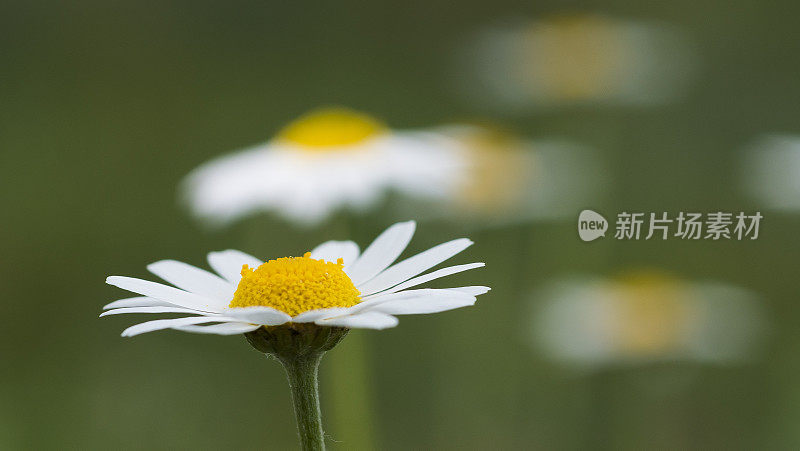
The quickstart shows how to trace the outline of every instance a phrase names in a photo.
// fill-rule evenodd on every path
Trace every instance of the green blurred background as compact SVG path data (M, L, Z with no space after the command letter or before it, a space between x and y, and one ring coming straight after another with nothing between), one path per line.
M0 449L293 449L297 443L286 381L279 365L256 354L241 337L200 336L169 331L124 340L118 336L134 317L96 318L103 304L126 295L102 282L110 274L146 277L145 264L170 257L202 266L207 251L239 247L260 256L296 255L324 240L353 237L363 246L393 220L379 213L331 221L357 223L347 234L340 225L300 230L268 214L213 233L197 225L176 201L176 183L195 166L223 152L263 141L290 119L318 105L342 104L373 113L397 128L425 127L464 118L491 118L529 137L560 135L596 147L610 170L611 190L598 211L759 210L740 190L737 181L739 151L757 135L768 132L799 132L797 3L788 1L675 1L658 4L619 0L591 1L338 2L174 1L0 2L0 301ZM579 242L573 220L482 229L439 221L421 224L410 250L419 251L447 239L467 235L478 243L456 262L486 261L486 269L452 278L447 284L485 284L495 288L474 307L436 315L403 317L399 327L384 331L358 331L367 357L366 377L353 377L353 384L365 384L372 412L353 416L335 404L336 394L354 390L330 378L332 360L346 356L347 339L322 364L322 403L331 448L430 449L797 449L800 445L800 345L797 215L763 211L765 218L757 241ZM682 28L697 46L698 73L684 100L657 107L585 106L507 115L461 100L451 57L476 29L510 17L532 18L563 10L598 12L629 19L663 21ZM583 372L554 363L528 344L532 290L556 277L576 273L610 275L634 267L655 267L685 278L731 282L759 293L771 328L757 356L745 364L724 366L681 362L652 364Z

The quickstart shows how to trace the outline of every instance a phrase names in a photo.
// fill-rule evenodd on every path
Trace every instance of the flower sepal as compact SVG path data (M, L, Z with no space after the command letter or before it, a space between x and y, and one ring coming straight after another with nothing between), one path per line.
M339 327L320 326L313 323L288 323L278 326L264 326L244 335L248 341L256 350L265 354L274 356L280 360L302 358L322 354L336 346L346 335L350 329Z

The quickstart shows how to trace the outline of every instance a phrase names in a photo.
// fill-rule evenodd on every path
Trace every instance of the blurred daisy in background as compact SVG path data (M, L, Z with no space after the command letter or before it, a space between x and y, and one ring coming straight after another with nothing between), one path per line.
M212 224L222 225L261 211L270 211L296 223L307 225L319 223L339 209L362 210L375 205L387 192L394 191L415 196L437 194L458 167L450 153L436 151L447 146L447 139L434 133L393 131L377 119L359 112L343 108L324 108L309 113L290 123L268 142L212 160L193 171L183 184L185 198L193 214Z
M476 35L462 52L457 71L461 74L463 94L477 102L500 108L519 108L590 103L605 103L647 105L673 100L685 90L695 68L695 52L684 34L668 25L619 19L598 14L581 13L556 15L533 21L524 20L508 25L488 29Z
M165 260L148 265L148 270L174 286L124 276L109 276L106 282L141 296L110 302L101 316L121 314L177 314L192 315L178 318L147 321L127 328L122 335L129 336L165 329L223 335L251 332L261 327L309 323L327 327L381 329L397 326L397 315L434 313L473 305L478 295L488 292L489 287L473 286L439 289L413 288L430 281L460 272L484 266L483 262L451 266L420 275L466 249L473 242L465 238L449 241L394 264L410 241L416 227L414 220L390 226L362 253L353 241L327 241L301 257L288 257L265 261L236 250L209 253L208 262L217 274L177 261Z
M460 163L452 166L460 168L439 179L443 188L438 196L426 196L427 204L418 198L406 205L407 210L430 217L442 217L473 221L488 225L501 225L521 221L557 219L572 215L582 206L598 201L606 184L602 164L594 150L566 140L526 140L496 126L475 124L438 127L434 132L451 138L450 147L442 147L439 151Z
M558 281L536 293L534 322L532 336L534 344L553 359L585 367L608 365L681 360L711 363L730 363L743 361L755 354L764 330L763 313L754 294L742 288L715 282L695 282L677 279L665 274L654 272L640 272L613 279L591 278L575 278Z
M777 210L794 211L800 210L800 136L785 134L773 134L760 137L747 149L743 157L742 172L742 183L745 191L750 197L758 202L758 206Z

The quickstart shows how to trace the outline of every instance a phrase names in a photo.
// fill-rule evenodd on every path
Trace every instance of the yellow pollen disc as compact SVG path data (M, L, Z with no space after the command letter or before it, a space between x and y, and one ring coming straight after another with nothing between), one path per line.
M669 352L680 346L691 319L697 317L697 312L693 311L693 304L685 287L680 280L673 278L669 275L650 271L638 271L620 276L621 284L618 296L619 308L618 318L619 324L615 339L622 350L630 354L637 355L659 354Z
M475 133L464 138L463 143L470 149L471 169L470 175L464 182L457 201L460 207L469 212L488 214L502 212L519 205L526 188L527 179L536 176L536 168L531 161L531 155L523 150L523 145L516 137L496 127L475 125Z
M606 96L609 90L616 89L614 84L620 76L620 71L626 69L625 64L631 62L624 60L630 50L619 28L612 22L600 16L586 15L556 17L532 30L532 38L539 43L534 48L537 53L538 64L535 69L541 78L541 82L551 95L564 100L576 100Z
M342 258L335 263L312 259L309 252L302 257L289 257L270 260L254 269L245 264L241 272L242 276L229 307L268 306L293 316L306 311L334 307L349 307L360 303L360 293L343 269Z
M342 108L326 108L313 111L302 116L289 124L278 134L277 139L306 147L310 151L323 151L331 148L357 144L387 132L388 128L381 122L365 114Z

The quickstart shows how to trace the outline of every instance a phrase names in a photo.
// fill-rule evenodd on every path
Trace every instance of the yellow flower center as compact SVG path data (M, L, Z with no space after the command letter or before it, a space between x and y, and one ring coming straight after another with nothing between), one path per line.
M495 127L478 125L474 129L474 133L464 137L462 142L470 149L471 169L468 178L464 180L457 201L460 207L471 213L484 214L501 213L517 206L526 192L525 187L529 177L534 177L535 168L530 162L531 155L523 151L523 143L511 134Z
M242 276L229 307L268 306L284 312L291 316L310 310L334 307L349 307L360 303L360 293L343 269L342 258L336 263L313 259L308 252L302 257L289 257L270 260L254 269L245 264L241 272Z
M531 50L536 52L537 66L530 68L537 73L545 87L553 97L565 100L573 100L590 99L606 95L615 88L614 83L620 76L619 71L625 69L625 57L630 49L626 48L625 36L616 24L600 16L586 15L556 17L531 30L532 37L538 44Z
M308 151L324 151L333 148L357 144L387 132L388 128L381 122L365 114L343 108L326 108L313 111L297 119L286 126L279 132L277 139L305 147Z
M623 351L633 355L643 355L667 353L679 347L691 319L696 316L684 285L678 280L668 275L655 272L637 272L624 275L619 296L619 327L616 338Z

